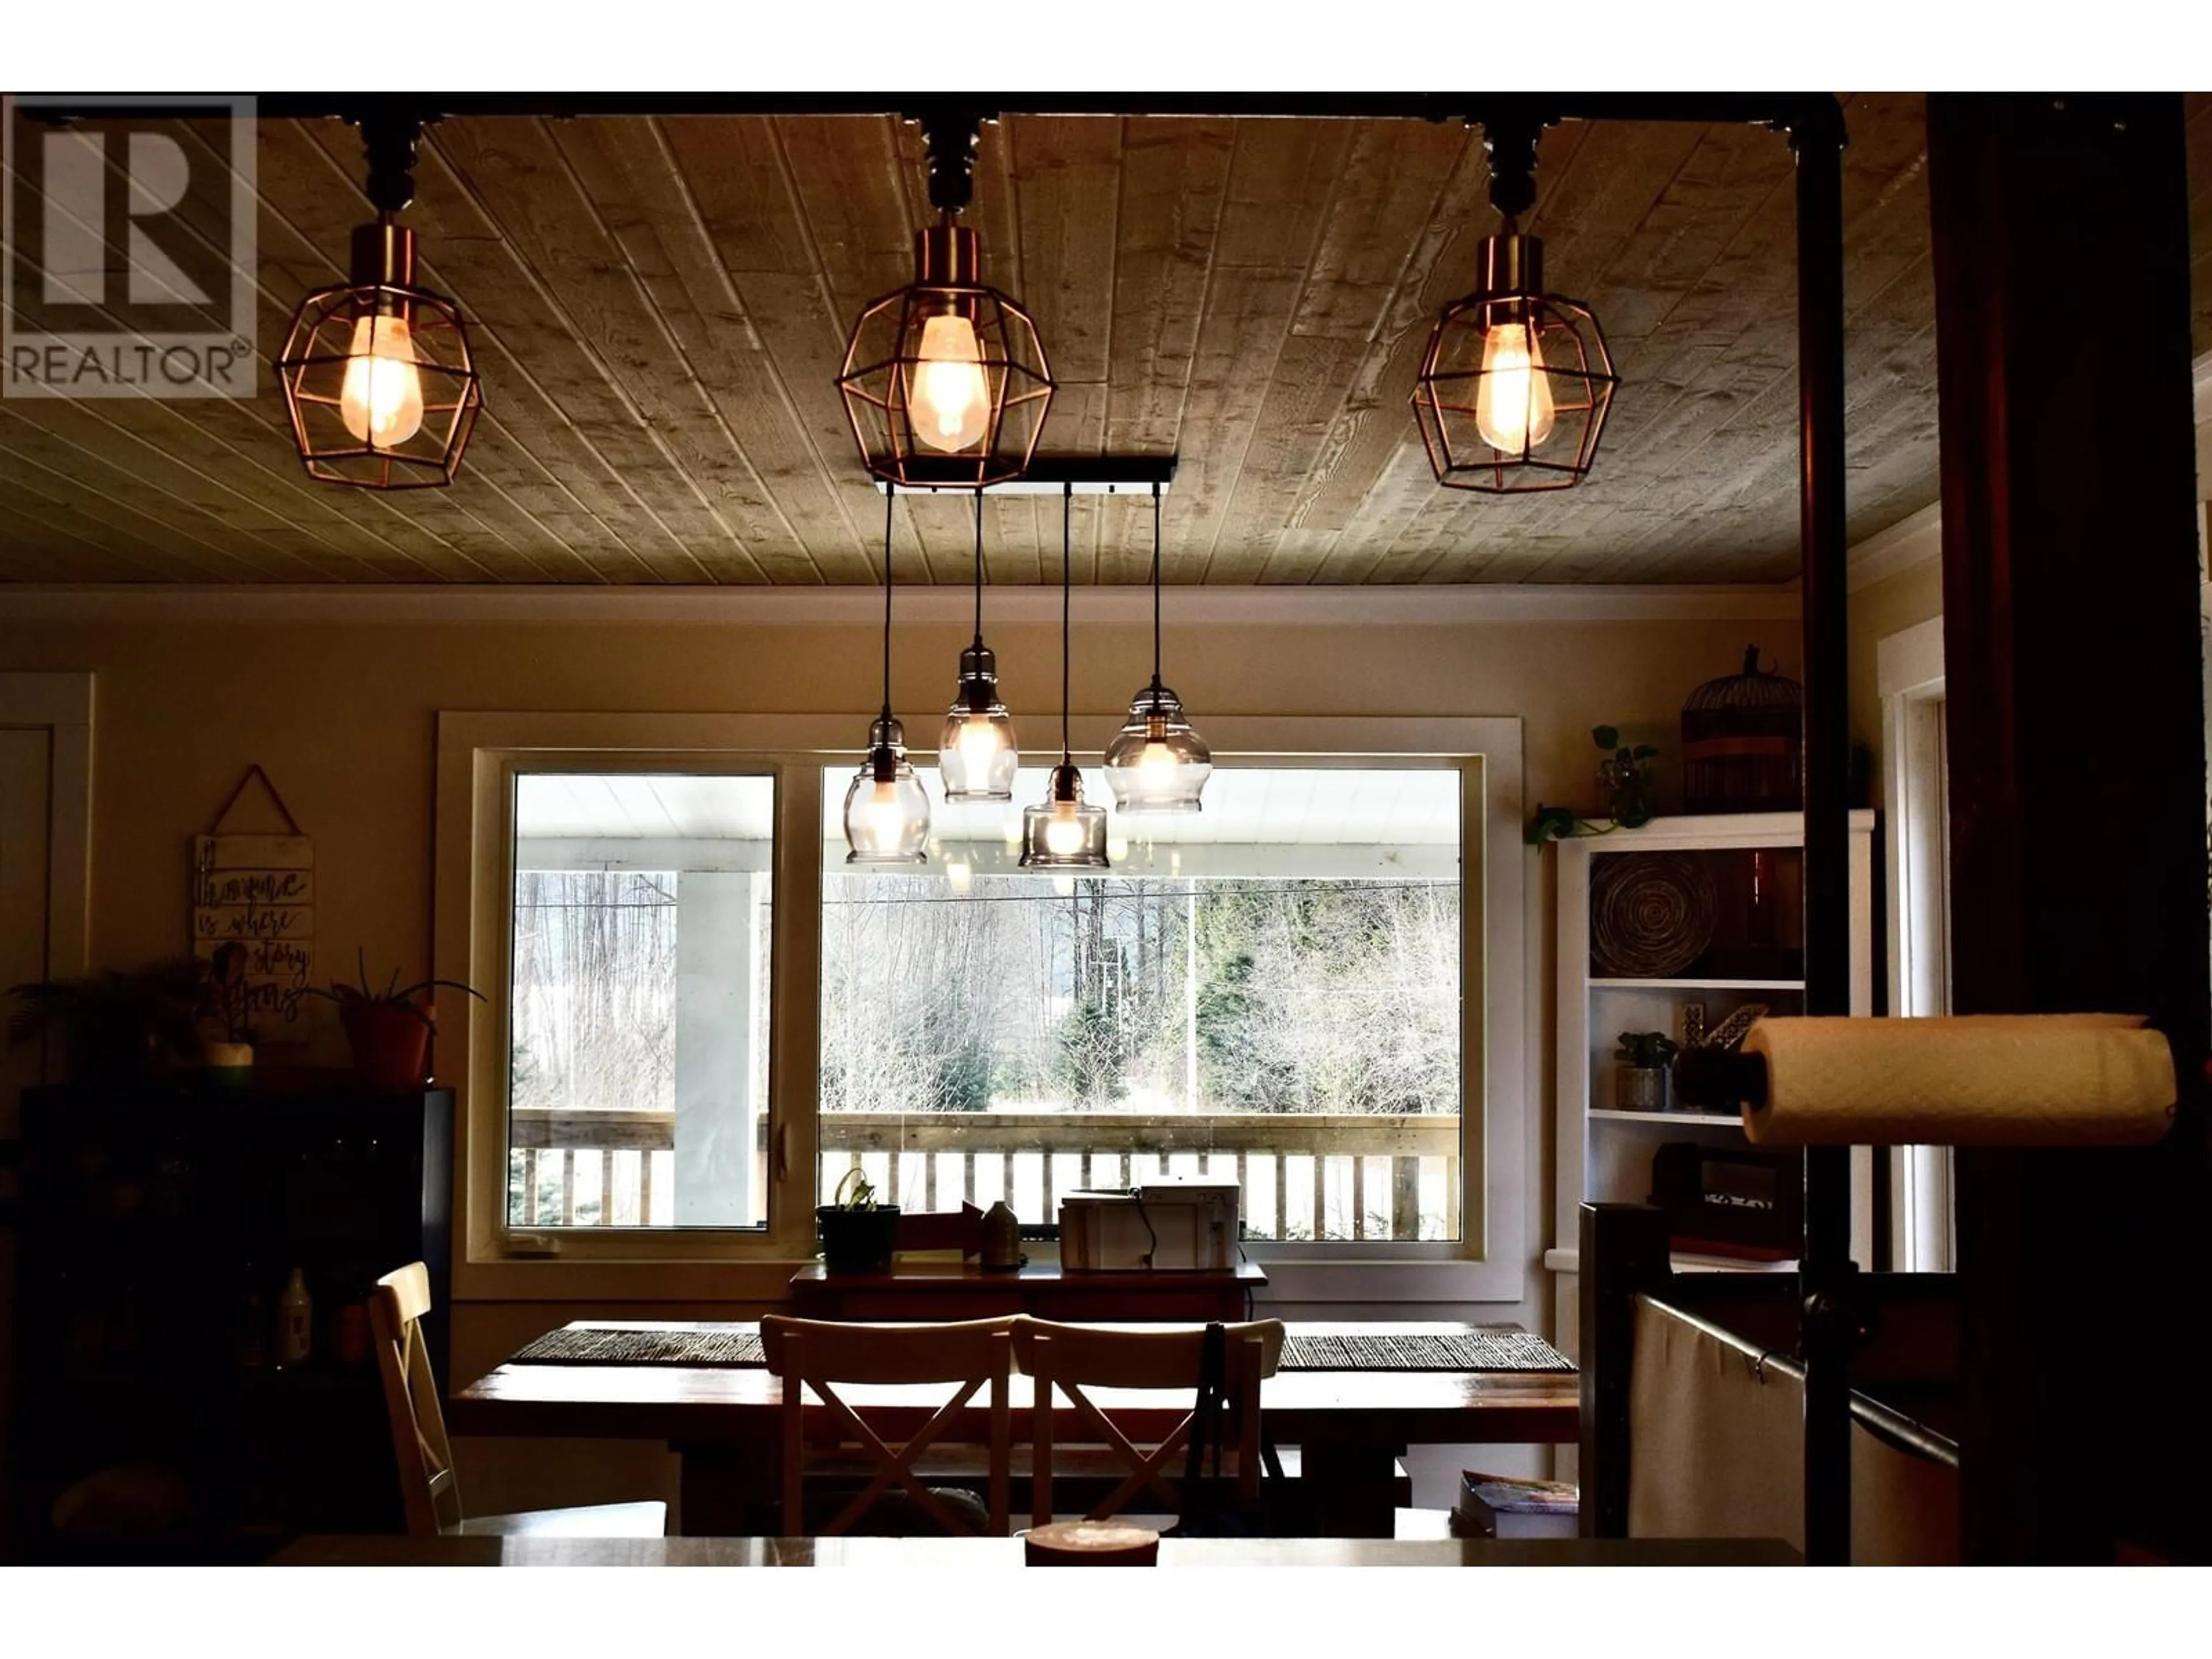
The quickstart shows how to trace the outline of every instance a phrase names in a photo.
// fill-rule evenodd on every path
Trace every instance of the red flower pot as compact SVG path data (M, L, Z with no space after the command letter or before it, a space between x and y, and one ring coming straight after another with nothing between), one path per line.
M356 1075L374 1089L398 1091L419 1088L428 1081L428 1050L432 1030L428 1020L409 1006L353 1000L341 1005L340 1018L348 1040Z

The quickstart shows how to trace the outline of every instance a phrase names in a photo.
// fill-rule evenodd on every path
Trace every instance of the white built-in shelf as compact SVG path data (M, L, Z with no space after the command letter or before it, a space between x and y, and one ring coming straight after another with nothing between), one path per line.
M1741 1120L1740 1115L1694 1112L1592 1109L1586 1115L1592 1120L1635 1122L1665 1126L1695 1125L1741 1128Z
M1654 1155L1668 1142L1692 1142L1711 1153L1733 1152L1750 1146L1739 1113L1706 1110L1671 1112L1620 1110L1612 1071L1617 1034L1624 1030L1656 1029L1679 1040L1684 1006L1703 1001L1715 1016L1740 1003L1765 1003L1779 1012L1802 1005L1802 977L1649 977L1594 975L1590 898L1593 876L1606 859L1636 851L1720 854L1741 867L1754 850L1802 847L1802 817L1793 812L1656 819L1639 829L1559 842L1545 856L1556 860L1555 999L1556 1238L1569 1247L1578 1236L1578 1208L1583 1202L1646 1202L1653 1190ZM1872 1013L1875 954L1872 902L1876 817L1870 811L1851 812L1849 837L1850 1013ZM1729 957L1716 953L1685 963L1684 974L1735 968L1802 975L1800 964L1786 957ZM1677 1270L1747 1273L1790 1271L1791 1267L1677 1251ZM1562 1287L1556 1307L1557 1329L1572 1331L1576 1315L1572 1294ZM1575 1272L1573 1250L1567 1247L1546 1253L1546 1265L1556 1272ZM1854 1232L1854 1248L1862 1261L1872 1254Z
M1675 979L1638 977L1591 977L1586 983L1594 989L1703 990L1804 990L1806 982L1802 979Z

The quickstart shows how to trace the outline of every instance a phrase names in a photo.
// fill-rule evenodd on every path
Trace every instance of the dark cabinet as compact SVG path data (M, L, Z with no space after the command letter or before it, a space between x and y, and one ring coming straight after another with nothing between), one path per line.
M189 1083L122 1090L62 1087L27 1091L21 1115L9 1553L18 1559L255 1559L299 1533L396 1530L401 1523L386 1417L362 1303L375 1277L416 1258L428 1263L440 1316L427 1330L442 1382L448 1297L453 1098L447 1090L369 1094L343 1076L323 1086L273 1091ZM289 1362L279 1340L280 1299L295 1268L313 1300L307 1358Z

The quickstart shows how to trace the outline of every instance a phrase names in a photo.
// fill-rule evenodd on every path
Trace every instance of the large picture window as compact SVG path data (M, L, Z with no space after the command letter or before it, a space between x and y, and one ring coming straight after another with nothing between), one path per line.
M1006 1199L1026 1224L1052 1224L1059 1194L1183 1175L1237 1180L1249 1237L1273 1240L1449 1240L1460 1237L1462 1075L1462 775L1456 769L1340 765L1218 769L1201 814L1116 821L1110 873L1044 875L1017 869L1019 806L937 806L931 867L915 874L848 869L834 822L825 825L821 963L819 1186L826 1200L854 1166L905 1207L933 1210ZM1017 782L1016 802L1042 793L1042 771Z
M1041 771L1021 774L1011 807L948 807L926 767L934 811L928 863L909 875L848 866L836 812L851 767L849 718L803 715L446 714L440 722L437 972L487 996L440 995L439 1075L460 1089L461 1295L774 1299L814 1249L814 1209L857 1163L884 1196L919 1211L1008 1199L1035 1239L1067 1193L1198 1174L1238 1182L1247 1247L1287 1295L1309 1300L1516 1298L1523 1293L1527 1115L1519 726L1510 720L1212 720L1218 767L1198 816L1109 820L1111 870L1095 876L1018 870L1018 808L1044 792ZM1340 1277L1388 1262L1405 1268L1385 1281Z

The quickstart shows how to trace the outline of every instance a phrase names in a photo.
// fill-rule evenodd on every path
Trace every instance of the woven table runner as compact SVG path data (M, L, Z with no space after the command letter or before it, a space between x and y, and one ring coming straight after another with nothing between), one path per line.
M1540 1337L1505 1328L1376 1335L1292 1334L1286 1337L1279 1368L1290 1370L1435 1371L1534 1371L1572 1373L1574 1366ZM757 1332L586 1328L549 1331L513 1355L512 1363L551 1364L660 1364L757 1367L765 1364L761 1340Z
M757 1332L589 1328L554 1330L538 1337L514 1355L511 1364L658 1364L707 1366L759 1367L765 1363L761 1339Z
M1575 1366L1540 1336L1505 1328L1480 1328L1474 1331L1370 1335L1292 1334L1286 1335L1279 1368L1287 1370L1422 1371L1534 1371L1572 1373Z

